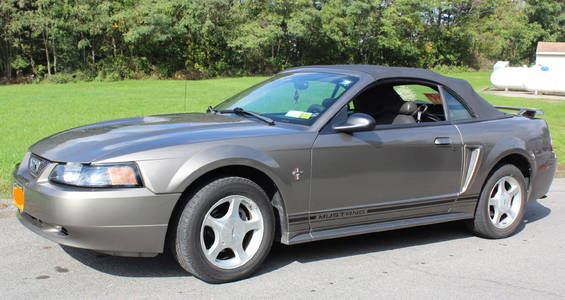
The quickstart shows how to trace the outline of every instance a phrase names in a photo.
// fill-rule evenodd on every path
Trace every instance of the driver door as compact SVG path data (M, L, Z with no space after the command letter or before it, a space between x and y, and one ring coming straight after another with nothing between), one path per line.
M449 209L456 198L461 184L462 160L462 140L455 126L446 121L396 125L377 125L374 130L349 134L334 132L330 126L321 132L313 144L312 153L312 172L310 209L310 223L312 232L338 227L349 226L428 216L448 213Z

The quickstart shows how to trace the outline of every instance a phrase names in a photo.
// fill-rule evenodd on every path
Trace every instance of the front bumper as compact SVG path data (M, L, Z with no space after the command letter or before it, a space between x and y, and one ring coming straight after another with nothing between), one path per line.
M74 247L90 249L115 255L130 256L150 256L163 252L166 233L169 219L180 194L156 194L145 188L101 189L79 188L53 184L43 177L34 178L27 171L24 165L14 172L15 182L24 188L25 200L24 210L18 212L18 219L25 227L42 236L57 243ZM49 166L44 172L48 174L53 166Z

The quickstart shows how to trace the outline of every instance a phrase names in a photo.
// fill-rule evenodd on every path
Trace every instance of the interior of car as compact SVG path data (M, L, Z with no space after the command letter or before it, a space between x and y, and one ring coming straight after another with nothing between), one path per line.
M348 105L348 110L350 114L355 113L364 113L372 116L375 120L377 125L410 124L445 121L445 114L440 94L437 87L432 84L426 84L411 82L404 82L397 81L393 82L378 84L366 90L353 99Z

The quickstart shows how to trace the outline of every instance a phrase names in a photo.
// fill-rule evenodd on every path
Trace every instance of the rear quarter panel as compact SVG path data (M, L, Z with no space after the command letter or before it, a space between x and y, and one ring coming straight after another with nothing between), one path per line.
M482 154L479 160L478 171L464 195L468 196L479 195L484 183L497 163L505 157L512 154L519 154L528 160L530 166L531 182L529 191L530 195L529 199L542 196L547 191L553 177L555 165L555 156L551 149L551 141L547 124L543 119L532 119L516 116L500 119L456 124L460 131L465 145L480 145ZM548 171L552 175L542 180L538 175L538 166L550 163L553 169Z

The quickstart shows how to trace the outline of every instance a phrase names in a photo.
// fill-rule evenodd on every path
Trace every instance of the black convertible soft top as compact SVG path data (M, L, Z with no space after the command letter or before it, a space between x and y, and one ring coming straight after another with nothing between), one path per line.
M294 72L299 71L331 71L339 73L345 71L360 72L370 76L376 81L386 79L418 79L430 81L442 85L456 93L469 107L475 114L477 118L484 119L495 119L509 115L499 111L476 93L468 82L464 80L441 75L429 70L417 68L398 67L394 67L371 65L315 65L289 69L288 71Z

